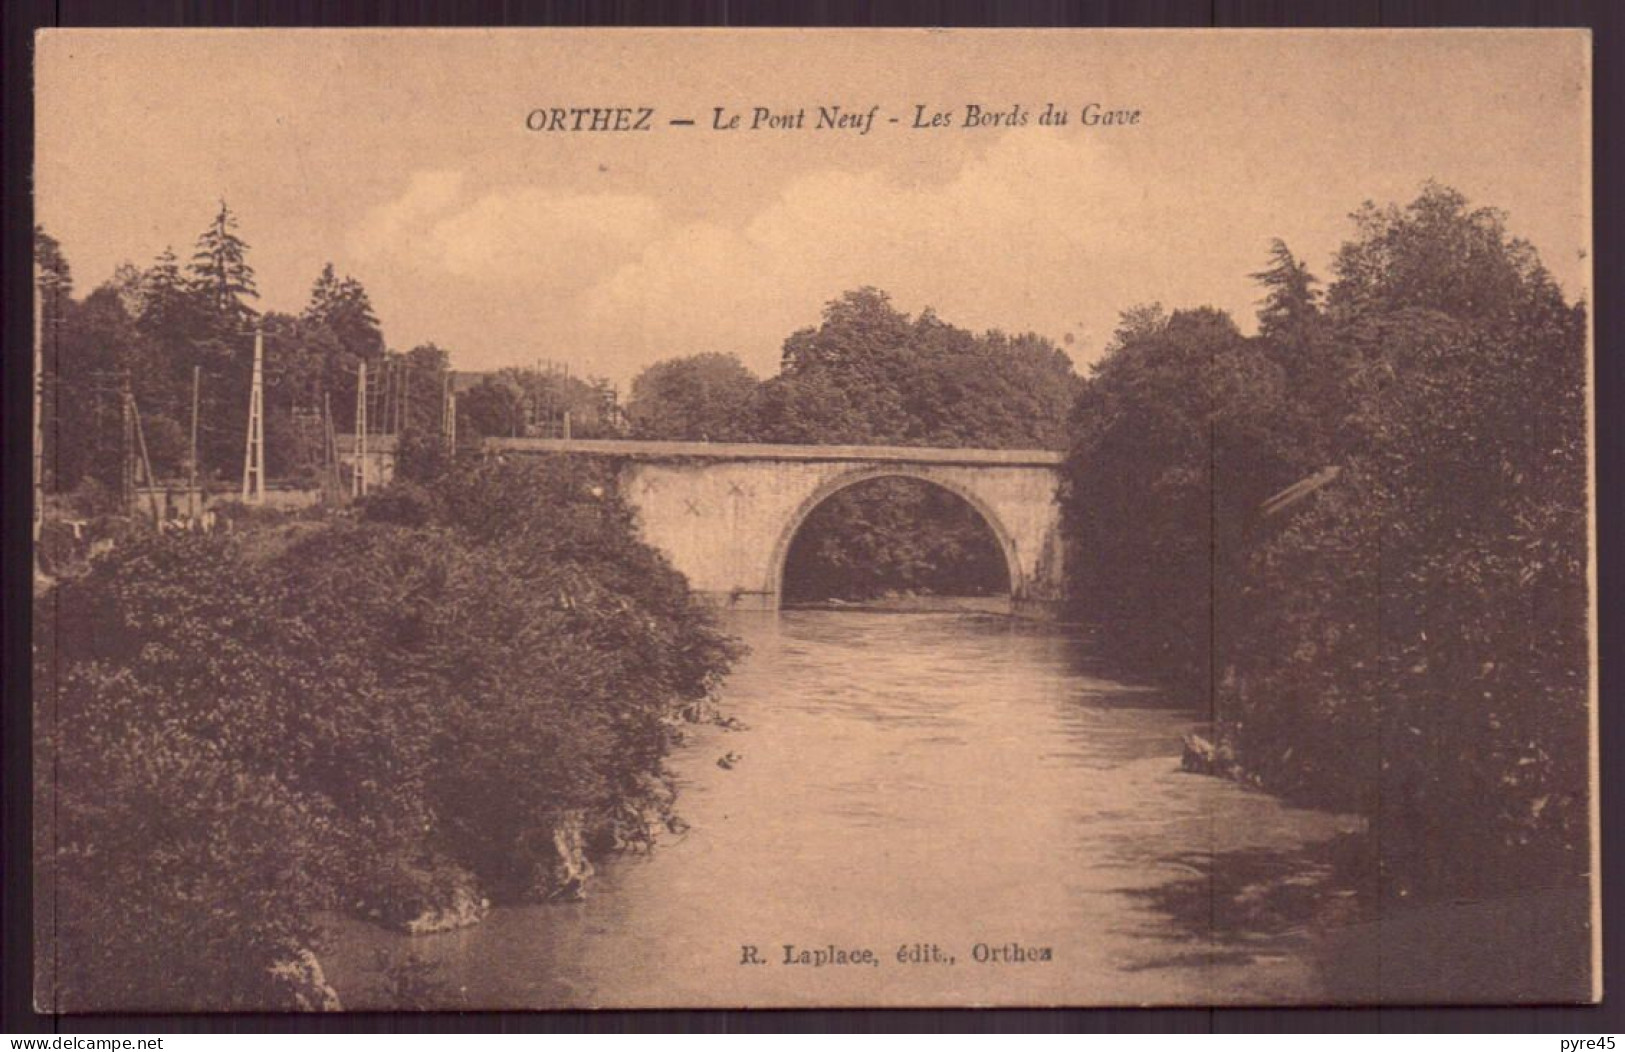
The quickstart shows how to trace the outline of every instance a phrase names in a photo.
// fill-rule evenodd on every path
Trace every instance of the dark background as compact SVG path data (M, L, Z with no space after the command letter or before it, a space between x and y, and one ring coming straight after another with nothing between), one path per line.
M469 1031L750 1032L787 1030L953 1032L1541 1032L1588 1035L1625 1031L1625 993L1592 1007L1283 1009L860 1011L714 1011L184 1016L39 1016L31 1011L30 826L31 803L29 641L31 575L29 554L31 301L32 29L43 26L561 26L700 25L723 26L1298 26L1594 26L1595 348L1603 849L1604 985L1625 981L1622 929L1625 850L1621 777L1610 760L1625 755L1625 723L1615 701L1622 675L1610 656L1625 653L1620 602L1625 400L1625 359L1616 344L1625 322L1625 219L1607 190L1625 187L1620 108L1625 99L1625 6L1610 0L1541 3L1536 0L1343 0L1334 3L1275 0L1016 0L549 0L337 0L23 0L5 3L0 71L3 166L3 392L4 585L0 595L0 625L4 630L0 755L5 790L0 810L0 871L3 875L1 1032L426 1032Z

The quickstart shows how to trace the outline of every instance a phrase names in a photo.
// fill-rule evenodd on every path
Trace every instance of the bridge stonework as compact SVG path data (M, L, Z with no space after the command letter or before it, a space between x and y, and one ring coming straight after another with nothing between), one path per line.
M523 439L493 441L498 451L531 455L586 453L614 457L620 461L619 483L624 497L635 510L643 539L666 555L696 591L725 606L749 609L778 609L784 568L792 539L812 510L838 491L870 479L904 476L936 484L966 500L986 521L1004 552L1010 576L1012 604L1018 611L1041 614L1053 610L1064 596L1056 492L1062 455L1054 451Z

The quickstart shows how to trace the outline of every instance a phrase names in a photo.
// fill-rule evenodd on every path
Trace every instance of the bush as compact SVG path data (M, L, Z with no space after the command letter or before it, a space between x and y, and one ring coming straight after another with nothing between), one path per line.
M308 863L323 856L335 816L331 803L299 786L300 757L286 745L306 703L281 676L298 673L268 640L263 601L242 571L231 545L218 539L131 535L84 578L63 581L35 613L43 635L35 667L42 745L54 768L47 888L55 903L53 1006L60 1010L283 1007L270 967L312 943L312 912L325 903L321 881Z
M384 490L361 498L358 503L361 517L365 522L388 523L405 526L423 526L429 523L435 514L433 494L424 487L408 480L397 480Z
M65 1009L124 1008L293 1007L300 993L271 972L313 945L315 911L338 907L400 925L476 877L497 899L536 899L556 891L561 849L642 840L673 799L664 768L676 713L717 685L735 651L688 595L686 581L632 535L630 513L612 494L606 465L486 465L445 481L441 500L404 487L369 502L365 521L291 522L217 535L138 536L40 602L37 670L43 745L57 770L46 892L57 904L55 1006Z
M431 485L454 466L441 437L420 428L407 430L398 437L395 452L395 476L397 480Z

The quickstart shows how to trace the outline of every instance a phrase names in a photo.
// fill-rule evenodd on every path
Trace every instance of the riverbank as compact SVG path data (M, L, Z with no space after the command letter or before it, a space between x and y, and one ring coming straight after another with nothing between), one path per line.
M1155 693L1105 678L1098 655L1065 630L1003 617L933 613L857 618L842 612L797 610L770 617L740 614L725 622L751 649L720 690L734 726L698 725L670 757L685 832L660 838L648 851L609 859L582 901L497 907L480 927L413 939L345 920L324 963L349 1008L388 1005L394 971L418 975L433 1007L454 1009L759 1005L1316 1003L1337 999L1321 961L1326 930L1350 915L1314 855L1359 827L1351 818L1286 805L1262 791L1180 770L1181 736L1195 717ZM783 945L872 949L879 963L861 968L785 966ZM1012 945L1050 949L1050 961L975 958ZM1215 926L1204 921L1203 891L1213 885L1233 900ZM935 945L953 964L899 962L899 949ZM749 970L738 965L743 945L757 945L767 963Z
M264 1010L325 1005L316 916L339 910L399 930L467 929L492 904L539 902L579 895L596 859L646 847L671 816L665 758L682 735L683 714L705 703L736 657L733 645L662 556L639 541L598 465L562 461L513 465L480 463L427 487L395 486L339 514L254 512L229 530L194 533L132 529L61 576L36 602L35 675L40 754L59 775L41 788L54 926L41 933L51 1010ZM173 951L152 960L155 942Z
M1521 892L1450 898L1412 896L1385 878L1379 854L1382 835L1367 819L1350 817L1350 828L1335 838L1286 853L1218 852L1206 859L1193 859L1191 879L1159 890L1151 897L1171 918L1220 945L1244 945L1250 940L1300 930L1314 933L1316 963L1329 999L1342 1003L1422 1003L1442 1001L1481 1003L1585 1002L1591 995L1588 891L1582 886L1536 888ZM1189 773L1267 790L1264 780L1246 770L1208 724L1200 724L1184 737L1181 767ZM1545 986L1532 990L1529 975L1545 976Z

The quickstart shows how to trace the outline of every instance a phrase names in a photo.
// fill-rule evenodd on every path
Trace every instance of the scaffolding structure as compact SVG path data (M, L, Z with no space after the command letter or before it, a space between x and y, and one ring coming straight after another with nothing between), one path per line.
M258 505L264 503L265 475L264 448L264 399L263 330L256 325L252 378L245 455L242 494L243 501L248 504Z
M364 496L367 492L368 481L367 460L368 411L369 391L366 359L362 359L358 364L356 416L354 439L351 495L355 497Z
M457 439L457 411L454 373L448 369L443 372L442 409L442 418L441 433L446 455L450 457L455 456Z

